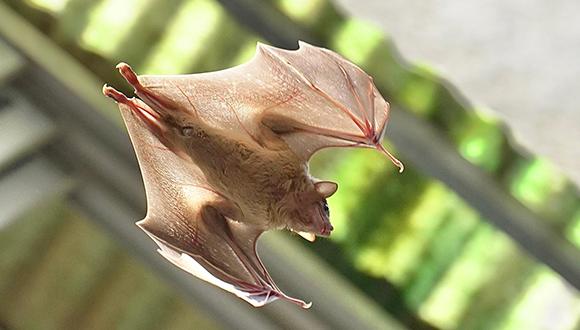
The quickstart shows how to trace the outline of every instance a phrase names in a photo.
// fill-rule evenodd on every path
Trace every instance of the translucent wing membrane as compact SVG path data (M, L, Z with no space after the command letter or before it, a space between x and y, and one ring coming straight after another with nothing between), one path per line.
M254 306L261 306L279 298L283 298L306 308L311 305L300 300L288 297L275 284L257 255L256 246L257 240L262 233L263 229L238 222L226 216L235 205L215 191L209 186L203 173L190 161L186 161L162 144L150 129L152 119L141 113L143 111L154 111L139 99L128 99L121 95L117 95L122 115L126 124L140 164L146 190L148 207L147 216L137 224L158 244L160 254L177 266L189 273L236 295Z
M265 144L270 136L264 136L264 126L278 134L299 157L308 160L315 151L325 147L354 146L375 148L385 154L402 170L404 166L381 145L389 115L389 105L379 93L370 77L358 67L332 51L300 42L300 49L291 51L258 44L256 54L250 62L233 68L215 72L176 76L139 76L139 82L149 93L159 99L173 100L179 108L188 108L198 112L201 119L217 128L248 138L261 145ZM142 93L137 95L148 97Z

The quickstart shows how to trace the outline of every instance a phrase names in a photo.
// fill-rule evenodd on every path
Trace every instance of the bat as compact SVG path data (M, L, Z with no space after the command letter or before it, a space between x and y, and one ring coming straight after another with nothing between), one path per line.
M102 92L118 104L138 159L146 191L147 209L145 218L136 224L158 245L160 254L176 266L197 277L230 292L257 308L281 297L307 309L311 304L284 294L273 281L257 254L256 242L264 231L288 229L311 241L317 236L328 237L333 229L329 219L327 200L339 188L336 183L312 178L309 173L308 162L313 153L326 147L366 147L376 149L389 157L402 173L403 165L380 144L389 118L389 105L380 94L369 75L352 63L332 51L300 42L298 50L286 50L258 43L255 56L246 63L221 71L182 75L137 75L128 64L120 63L117 68L128 83L134 88L136 97L129 98L112 87L105 85Z

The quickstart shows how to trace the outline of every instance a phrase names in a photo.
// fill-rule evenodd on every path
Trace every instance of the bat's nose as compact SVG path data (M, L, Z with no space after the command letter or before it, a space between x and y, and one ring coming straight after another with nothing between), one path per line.
M325 237L330 235L331 231L334 229L332 225L329 221L325 221L320 232L320 235Z

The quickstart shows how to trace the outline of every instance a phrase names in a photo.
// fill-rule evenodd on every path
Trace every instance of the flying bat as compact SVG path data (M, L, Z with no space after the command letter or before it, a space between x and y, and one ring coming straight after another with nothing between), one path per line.
M258 43L255 56L247 63L220 71L185 75L137 75L125 62L116 66L121 74L134 89L136 97L129 98L106 84L102 92L117 102L131 139L141 170L146 192L147 216L136 224L156 242L162 256L185 271L236 295L257 308L282 297L307 309L310 305L301 300L287 296L277 286L258 257L256 243L262 233L269 230L288 229L311 241L317 236L328 237L333 229L329 219L327 200L337 189L337 183L315 179L309 174L308 163L313 153L326 147L369 147L381 151L402 171L404 166L381 145L389 116L389 105L380 94L369 75L352 63L332 51L299 42L299 50L286 50Z

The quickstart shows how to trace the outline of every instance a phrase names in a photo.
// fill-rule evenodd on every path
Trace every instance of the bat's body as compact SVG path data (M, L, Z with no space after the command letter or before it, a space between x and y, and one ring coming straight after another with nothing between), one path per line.
M213 129L200 124L199 126L189 126L192 138L189 142L189 151L188 155L196 164L204 174L209 185L215 189L216 193L224 197L231 202L230 208L237 208L240 213L236 218L238 222L250 223L262 227L266 230L273 229L284 229L288 223L285 218L284 211L285 202L293 197L294 187L299 187L300 192L306 189L308 183L312 181L305 166L297 158L294 154L287 150L270 150L251 142L235 137L230 137Z
M261 306L277 298L284 298L306 307L304 302L284 295L272 280L257 256L255 244L262 232L273 229L289 229L310 240L317 236L328 236L332 230L326 201L337 189L336 183L316 180L309 175L307 163L312 153L324 147L341 146L362 146L377 148L389 156L402 170L402 165L380 145L388 116L388 105L380 96L369 77L357 67L330 51L302 43L299 52L285 51L258 44L258 53L252 61L237 67L217 72L178 76L137 76L126 63L118 66L121 73L134 88L139 99L127 97L110 87L104 86L104 93L118 102L134 146L142 170L148 201L147 216L137 224L159 245L161 254L175 264L190 273L235 294L255 306Z

